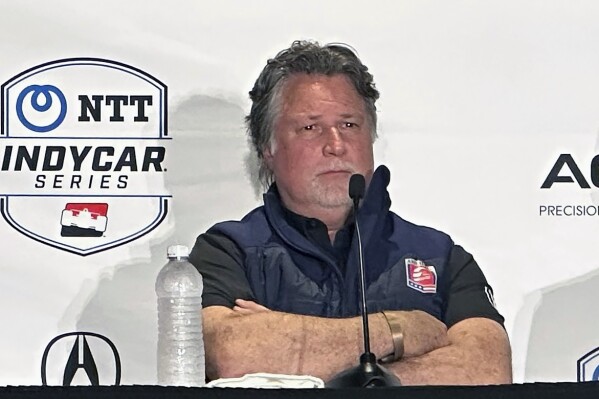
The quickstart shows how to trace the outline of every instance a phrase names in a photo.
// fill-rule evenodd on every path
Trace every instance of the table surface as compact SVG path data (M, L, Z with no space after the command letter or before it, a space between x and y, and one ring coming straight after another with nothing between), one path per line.
M599 381L579 383L539 383L487 386L428 386L364 389L277 389L203 388L170 387L137 385L129 386L77 386L71 387L49 386L14 386L0 387L0 398L59 398L63 399L76 398L171 398L218 399L257 398L264 399L275 398L296 399L309 397L327 399L382 398L431 398L442 399L446 398L475 399L500 399L520 398L527 399L550 399L565 398L599 399Z

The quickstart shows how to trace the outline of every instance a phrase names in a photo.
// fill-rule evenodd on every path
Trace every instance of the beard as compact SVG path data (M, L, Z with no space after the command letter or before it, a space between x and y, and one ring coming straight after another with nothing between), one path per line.
M314 180L311 185L310 195L309 195L311 202L318 205L323 208L340 208L338 207L348 208L352 206L352 201L348 194L349 174L346 179L337 179L333 182L329 182L318 180Z

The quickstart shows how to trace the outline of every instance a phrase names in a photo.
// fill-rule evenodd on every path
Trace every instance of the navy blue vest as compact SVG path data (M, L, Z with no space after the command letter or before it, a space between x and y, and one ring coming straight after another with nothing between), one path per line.
M276 189L272 188L264 195L264 205L252 211L240 221L218 223L208 232L226 235L237 244L243 253L245 273L257 301L270 309L298 314L331 317L352 317L360 314L359 295L359 262L355 233L345 268L339 266L336 259L319 248L286 222L283 209ZM386 310L422 310L443 320L448 284L445 271L453 243L449 236L433 229L412 224L404 220L389 210L391 202L386 189L390 178L389 170L382 165L375 173L357 215L364 249L368 308L370 313Z

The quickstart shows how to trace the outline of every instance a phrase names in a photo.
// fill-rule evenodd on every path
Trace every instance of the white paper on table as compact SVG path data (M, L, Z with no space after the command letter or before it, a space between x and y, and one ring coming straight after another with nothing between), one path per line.
M324 388L324 381L316 377L310 376L303 376L279 374L261 373L254 373L252 374L247 374L241 377L235 378L223 378L212 381L206 385L207 387L236 388L263 388L267 389L288 388Z

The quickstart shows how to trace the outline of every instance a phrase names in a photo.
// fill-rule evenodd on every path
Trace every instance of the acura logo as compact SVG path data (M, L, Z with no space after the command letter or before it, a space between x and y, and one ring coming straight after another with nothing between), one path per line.
M98 338L105 342L111 349L114 357L115 365L115 376L114 385L119 385L121 377L121 369L120 358L116 347L111 340L104 336L96 333L88 332L70 332L58 336L52 339L46 347L43 354L41 367L42 385L47 385L46 370L47 357L53 345L59 341L67 337L76 336L74 343L65 366L62 386L69 386L78 370L83 369L91 384L95 386L100 385L97 367L88 342L86 338L93 337Z

